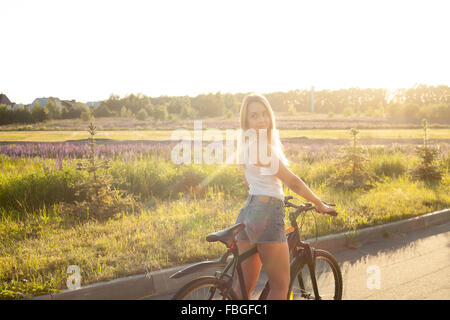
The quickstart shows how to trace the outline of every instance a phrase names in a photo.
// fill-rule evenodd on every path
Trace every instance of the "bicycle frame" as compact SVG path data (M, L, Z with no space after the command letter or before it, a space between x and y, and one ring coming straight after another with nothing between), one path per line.
M212 267L216 267L224 271L216 271L216 278L225 282L223 288L226 290L232 287L234 276L237 271L242 297L246 300L250 299L247 294L241 263L258 252L256 246L249 250L239 255L237 244L234 242L220 259L213 261L206 261L195 264L177 272L168 278L180 278L192 273L208 269ZM309 269L314 295L316 299L320 299L315 272L314 248L300 240L300 231L297 222L297 218L300 212L297 210L288 213L291 226L286 229L287 239L290 256L290 280L292 285L294 273L298 268L307 264ZM265 300L270 290L269 282L267 281L264 288L259 297L259 300ZM301 287L303 287L303 279L299 273L298 278ZM230 254L234 257L228 264L227 259ZM227 273L231 267L232 269L231 276Z
M317 283L315 274L314 255L314 248L300 240L300 234L296 220L296 217L290 216L291 225L292 226L286 229L288 245L291 259L290 266L291 282L292 280L293 274L297 267L307 264L309 269L314 293L315 297L320 298L318 291ZM215 272L219 280L224 280L223 277L229 277L227 284L227 288L230 288L236 271L240 285L242 297L246 300L250 299L245 289L246 288L241 263L258 252L256 246L239 255L239 253L237 245L233 244L221 258L220 262L225 262L228 256L232 253L233 259L226 266L222 272ZM270 290L269 282L267 281L264 288L259 297L258 300L265 300ZM233 267L231 276L227 274L228 270ZM299 278L299 282L303 285L303 279Z

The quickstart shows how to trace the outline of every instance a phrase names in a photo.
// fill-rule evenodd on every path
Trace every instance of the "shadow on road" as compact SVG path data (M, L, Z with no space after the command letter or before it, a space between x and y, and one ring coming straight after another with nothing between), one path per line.
M423 279L433 274L437 277L446 275L448 271L448 263L450 259L450 222L443 224L430 227L406 234L396 234L382 240L369 243L355 249L336 250L332 252L340 264L344 282L344 299L390 299L405 298L420 299L425 296L424 290L433 286L426 284L417 290L412 283L419 283ZM383 280L381 290L373 290L368 287L367 282L372 273L368 270L373 266L377 267ZM436 297L440 298L448 293L444 293ZM446 289L438 288L441 293Z
M387 256L392 253L399 254L406 251L411 252L416 248L422 239L445 233L450 231L450 223L447 223L438 225L423 229L407 234L393 234L383 240L371 242L365 244L359 248L353 249L345 249L333 251L333 255L337 258L339 262L357 263L362 259L372 256L380 256L382 255ZM450 247L450 234L445 236L447 247Z

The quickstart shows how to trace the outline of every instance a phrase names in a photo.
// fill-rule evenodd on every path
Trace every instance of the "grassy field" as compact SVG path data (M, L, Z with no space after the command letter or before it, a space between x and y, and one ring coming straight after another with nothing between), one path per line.
M364 129L421 129L421 122L416 120L400 119L377 118L363 115L359 116L347 116L336 114L331 117L327 114L305 113L292 114L275 112L277 128L282 130L287 129L301 130L310 129L349 129L353 127ZM109 117L105 118L96 118L94 121L98 128L105 131L148 130L173 130L179 128L194 129L194 120L180 119L175 115L175 118L162 121L153 119L139 120L132 118ZM0 131L84 131L89 123L80 119L58 119L32 124L18 124L0 125ZM215 128L222 129L239 128L239 116L237 113L232 119L226 119L219 117L201 119L203 128L208 129ZM447 118L439 121L429 121L429 128L450 128L450 122Z
M20 298L30 295L38 295L65 289L68 275L66 271L69 265L80 266L83 286L92 283L202 260L215 258L226 250L222 244L205 242L205 235L232 225L245 201L247 190L242 170L234 165L194 165L174 166L163 153L155 157L150 151L125 160L115 156L112 162L111 174L119 188L140 198L142 209L135 212L121 212L106 220L70 216L58 205L60 201L70 201L75 191L71 186L72 182L84 179L87 173L77 171L75 160L65 159L58 165L58 159L41 156L14 158L0 154L0 298ZM290 148L291 169L324 201L336 203L339 217L317 216L319 235L341 232L411 217L450 207L450 162L447 148L440 161L444 174L441 184L432 186L410 179L406 172L419 161L409 148L398 147L386 148L370 148L369 168L380 180L369 190L359 189L348 191L327 187L327 179L335 168L335 153L323 147L314 146L306 148ZM315 229L313 216L308 216L303 227L303 238L313 238ZM201 181L209 181L204 192L198 196L177 187L192 187ZM293 194L285 187L285 195Z
M85 131L0 131L0 141L44 142L61 142L69 140L78 140L87 139L90 135ZM166 140L171 140L172 130L129 130L127 131L99 131L95 137L100 139L127 140L153 140L157 141ZM322 129L320 130L280 130L280 135L281 139L300 137L305 137L311 139L352 139L349 130L338 129L326 130ZM421 139L423 136L423 129L360 129L359 138L410 139ZM434 129L429 131L429 139L450 139L450 129ZM225 139L225 129L219 132L221 132ZM190 130L192 139L194 135L194 131Z

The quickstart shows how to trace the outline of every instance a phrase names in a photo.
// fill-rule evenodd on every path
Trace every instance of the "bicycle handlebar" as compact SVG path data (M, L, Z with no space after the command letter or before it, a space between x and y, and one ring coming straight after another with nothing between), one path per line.
M290 196L286 196L284 200L285 206L290 207L296 208L299 213L304 211L315 210L320 213L317 209L312 203L308 202L302 205L296 205L288 201L294 199L301 200L291 195ZM327 214L331 216L336 216L339 214L336 212L327 212L329 213L324 213L322 214ZM331 204L324 202L326 201L321 201L325 204L329 206L335 206L335 204Z

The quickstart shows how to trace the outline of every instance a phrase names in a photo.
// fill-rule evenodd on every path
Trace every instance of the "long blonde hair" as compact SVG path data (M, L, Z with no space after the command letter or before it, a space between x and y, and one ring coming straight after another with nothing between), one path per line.
M263 95L256 93L250 93L244 97L241 105L240 112L240 123L241 133L239 138L241 143L238 143L238 151L241 156L244 149L245 144L246 144L244 132L249 129L248 122L248 108L249 104L255 102L259 102L263 104L267 110L270 116L270 127L268 131L268 139L270 144L275 150L278 154L281 160L285 166L289 166L289 162L286 157L284 153L284 148L279 137L279 133L276 127L275 116L269 101Z

